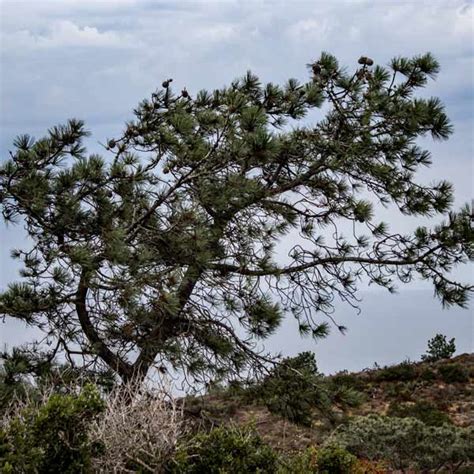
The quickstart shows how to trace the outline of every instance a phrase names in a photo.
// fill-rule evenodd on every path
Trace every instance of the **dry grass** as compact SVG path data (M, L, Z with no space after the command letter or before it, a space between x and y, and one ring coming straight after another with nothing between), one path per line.
M94 459L94 472L111 472L115 473L136 472L138 467L145 472L158 473L163 472L165 463L172 457L178 441L184 430L182 411L178 406L174 398L163 388L147 389L131 383L108 395L106 402L106 410L92 426L90 434L91 440L97 443L103 447L103 453Z

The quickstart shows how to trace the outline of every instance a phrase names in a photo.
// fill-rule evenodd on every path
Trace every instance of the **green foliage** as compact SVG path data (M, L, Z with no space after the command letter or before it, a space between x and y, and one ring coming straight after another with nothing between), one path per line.
M20 265L21 282L12 283L0 295L0 316L14 317L44 332L46 341L64 358L72 351L89 367L114 370L125 382L138 375L144 378L157 360L186 373L186 380L202 382L260 370L269 357L256 351L255 339L268 337L278 328L285 313L295 316L301 335L317 338L327 335L329 327L315 317L318 313L333 314L336 297L356 306L359 278L393 291L396 282L407 283L419 277L432 282L436 294L445 305L466 306L473 286L446 278L447 271L474 258L474 232L470 205L452 213L453 189L445 180L422 186L416 176L419 169L430 164L432 155L416 143L421 138L446 139L453 130L440 100L418 93L438 73L438 62L429 54L408 58L395 58L389 66L374 65L372 59L362 56L351 72L325 51L309 65L310 75L304 82L291 78L282 84L263 84L251 71L216 91L174 92L170 78L137 107L121 135L105 140L107 157L87 153L82 143L89 134L83 122L74 119L52 128L40 140L24 135L15 140L11 156L0 165L0 207L5 222L23 223L31 247L11 252ZM446 215L446 220L433 228L421 227L406 236L376 220L374 203L391 204L405 215L422 216ZM289 233L300 236L282 261L275 253ZM301 121L322 106L326 115L314 124ZM339 232L341 221L353 224L353 233ZM336 232L323 231L330 225Z
M278 465L278 456L269 446L265 444L256 432L251 429L241 429L234 427L227 428L217 428L206 434L199 434L183 444L178 450L174 460L171 464L170 471L178 474L204 473L215 474L234 473L238 474L257 473L275 473Z
M337 404L341 407L356 407L361 405L366 399L366 395L363 393L366 386L363 380L359 376L345 372L341 372L337 374L326 378L325 381L329 395L333 403Z
M474 430L470 428L461 428L445 424L441 426L429 426L414 418L399 418L374 415L363 417L355 417L348 425L340 426L329 441L339 443L355 456L371 460L385 460L394 469L420 468L425 469L438 469L474 461L474 452L472 448L474 439Z
M273 369L272 373L264 379L262 383L256 387L255 392L257 397L262 399L270 411L281 415L296 423L309 426L312 420L312 411L316 408L329 411L330 404L323 383L323 378L318 372L314 354L310 352L304 352L295 357L285 359Z
M427 382L430 382L436 379L437 377L437 373L433 370L429 368L423 368L420 373L420 379Z
M343 408L359 406L366 398L361 392L330 377L326 377L318 372L314 352L304 352L294 357L285 359L273 369L271 373L260 382L256 383L247 390L247 397L264 403L271 412L278 414L295 423L307 426L311 425L315 409L329 420L333 421L334 415L332 407L336 405Z
M386 388L386 393L389 398L394 398L398 401L411 401L413 396L413 382L390 382Z
M279 468L278 474L318 474L317 456L318 450L315 446L311 446L302 451L297 454L290 456L283 460L282 466Z
M388 416L404 418L410 417L415 418L430 426L440 426L446 423L448 424L452 423L447 413L442 411L436 406L430 402L425 400L421 400L414 403L406 403L392 402L389 407L387 414Z
M366 384L363 379L355 374L350 373L347 371L341 371L330 377L330 379L334 386L341 386L351 388L359 391L363 391L366 387Z
M418 375L416 369L412 363L408 361L405 361L399 364L391 366L387 366L377 371L377 372L375 377L377 381L382 382L410 381L416 379Z
M70 389L74 386L79 387L87 383L93 383L104 392L110 391L116 381L113 372L109 370L94 371L82 368L71 367L70 365L57 363L54 358L54 353L45 353L35 348L15 347L11 351L0 352L0 412L7 409L12 402L21 401L27 398L36 399L40 396L41 391L44 387L59 393Z
M326 446L317 448L313 446L307 448L303 451L287 459L282 462L282 467L278 470L278 474L347 474L354 473L357 465L357 458L339 445L333 443Z
M79 394L71 394L67 395L55 394L51 395L44 404L34 405L28 405L5 423L0 432L0 463L4 472L21 473L54 472L71 473L84 472L89 468L94 449L88 437L88 425L104 408L104 404L99 395L98 391L91 385L86 385Z
M318 450L316 458L318 469L318 474L350 474L357 461L356 457L340 446L336 444L330 444Z
M450 339L448 343L445 335L440 334L436 334L433 338L428 341L428 349L425 355L422 355L422 359L429 362L433 362L444 359L448 359L452 357L456 350L455 342L455 338Z
M251 333L259 337L264 338L273 333L279 326L283 317L283 315L279 305L271 303L268 298L260 298L246 308L246 312Z
M443 381L449 384L454 383L465 383L469 381L469 374L467 370L460 364L454 363L439 366L438 371Z

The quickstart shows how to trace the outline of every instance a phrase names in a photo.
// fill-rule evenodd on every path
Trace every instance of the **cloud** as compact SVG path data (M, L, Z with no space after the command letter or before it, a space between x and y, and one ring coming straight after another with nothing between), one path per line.
M77 47L104 48L124 47L130 44L130 38L125 35L110 31L99 31L97 27L85 26L82 27L69 20L60 20L52 23L46 33L34 33L28 30L23 30L17 31L11 34L4 34L4 47L7 49L24 51L26 50Z
M329 21L326 19L307 18L296 22L288 27L287 32L289 38L298 41L307 41L326 38L331 33L331 27Z
M461 204L472 197L473 72L474 68L472 2L461 0L440 0L401 2L397 0L307 1L261 0L244 1L80 0L0 0L1 45L0 60L0 161L7 157L14 135L29 133L39 138L52 125L73 117L84 119L94 135L88 142L90 152L103 152L96 142L118 135L135 105L161 84L162 80L172 76L177 89L185 85L192 94L199 89L221 87L250 68L264 80L280 83L293 76L306 81L308 73L305 64L313 60L324 50L335 54L342 65L353 68L362 53L385 65L395 55L411 55L431 51L440 60L442 68L438 80L427 87L426 94L441 96L454 123L456 133L449 141L428 146L433 150L434 166L420 175L420 181L432 181L443 177L453 182L456 188L456 203ZM7 231L0 225L0 289L17 277L17 269L9 257L9 249L20 243L24 233L19 226ZM406 232L419 223L418 219L408 220L388 211L386 217L394 231ZM380 339L384 344L383 333L392 334L399 323L394 314L394 324L387 333L385 323L380 323ZM377 304L366 327L375 326L381 305ZM356 334L354 346L348 346L345 356L360 342ZM419 308L403 309L402 314L413 314ZM327 353L334 357L335 348Z
M386 64L394 55L410 55L431 51L440 59L442 71L437 82L428 87L426 93L441 96L455 120L472 123L472 75L474 60L472 37L472 4L459 0L420 2L333 2L235 1L183 2L124 0L117 2L84 0L2 2L2 86L0 92L1 111L0 124L7 127L0 138L4 144L29 123L39 130L73 115L86 119L94 127L115 123L118 130L136 103L155 89L165 77L174 77L177 88L184 85L190 90L220 87L251 68L265 81L283 82L292 75L304 81L308 75L305 64L316 58L322 50L334 53L343 65L354 68L360 54L368 54L379 63Z

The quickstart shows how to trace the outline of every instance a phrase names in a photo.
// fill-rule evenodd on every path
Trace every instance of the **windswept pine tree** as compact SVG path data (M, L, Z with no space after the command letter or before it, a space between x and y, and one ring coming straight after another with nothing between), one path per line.
M53 128L39 141L24 135L17 138L10 158L0 170L0 200L5 221L22 223L32 243L31 248L14 250L12 256L23 261L22 282L12 284L0 296L0 313L39 328L44 334L43 347L48 358L61 354L82 366L113 369L123 380L144 376L153 368L173 367L198 380L210 377L234 377L260 367L272 359L258 350L258 341L275 332L284 317L296 317L301 333L317 338L327 334L335 298L357 305L357 286L364 280L387 288L419 278L432 281L436 294L444 304L465 306L474 287L450 279L450 269L474 257L470 207L452 212L452 186L444 180L428 186L416 182L417 170L432 163L430 153L419 146L416 139L430 134L436 140L448 139L452 129L439 98L418 98L415 93L438 73L439 65L431 55L394 59L388 67L375 66L370 58L362 57L352 74L340 67L334 57L325 53L309 66L310 78L303 84L292 78L282 86L271 83L264 85L251 73L214 92L173 91L171 78L135 110L135 119L127 124L122 135L107 141L107 157L87 154L82 141L88 134L82 121L74 120ZM420 227L412 235L403 235L376 219L373 204L393 205L405 216L440 216L440 224L432 228ZM302 118L325 104L325 117L312 125ZM279 244L295 243L286 257L278 254ZM339 231L349 223L353 230L348 236Z

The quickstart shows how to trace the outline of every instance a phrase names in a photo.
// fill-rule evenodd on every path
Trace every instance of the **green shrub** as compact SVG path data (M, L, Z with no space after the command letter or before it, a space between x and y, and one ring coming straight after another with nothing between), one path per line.
M424 368L420 374L420 379L430 382L434 380L436 380L437 376L436 372L434 370L427 368L425 370Z
M330 380L335 387L341 387L341 386L350 388L354 389L358 391L363 391L366 387L364 380L360 377L354 374L349 373L346 371L341 371L330 377Z
M429 426L414 418L396 418L374 415L363 417L356 417L348 424L339 428L330 438L329 442L336 442L358 457L370 460L383 460L389 463L392 468L401 470L410 468L437 469L474 462L474 430L460 428L453 425Z
M386 388L386 395L390 398L394 398L398 401L411 401L413 394L413 389L412 382L390 382Z
M332 422L335 416L332 408L334 404L341 408L359 406L365 399L365 395L354 388L343 383L340 378L326 377L319 374L313 352L304 352L295 357L286 359L280 364L260 383L247 390L247 397L263 402L272 413L277 413L295 423L307 426L311 426L313 410L317 410Z
M318 474L349 474L356 463L357 458L342 447L336 444L330 444L318 450L316 457L317 466L318 470L317 469Z
M428 341L428 349L425 355L422 355L422 359L429 362L433 362L444 359L448 359L452 357L456 350L455 342L455 338L452 338L449 342L446 340L446 336L440 334L436 334L433 338Z
M315 446L311 446L306 449L286 459L278 471L278 474L318 474L317 456L318 450Z
M376 372L375 377L376 380L381 382L404 381L409 381L413 380L417 378L417 373L416 369L410 361L405 361L397 365L391 366L387 366L383 368Z
M448 365L443 365L438 368L439 373L442 379L446 383L464 383L469 381L469 374L467 370L463 366L459 364L446 364Z
M412 404L392 402L389 407L387 414L387 416L405 418L410 417L415 418L430 426L440 426L446 423L450 424L451 421L447 413L445 413L440 410L433 404L428 401L422 400Z
M218 474L231 473L235 474L258 473L276 473L278 466L278 456L269 446L265 444L257 433L251 429L241 429L234 427L226 428L217 428L206 434L199 434L180 447L170 467L170 471L177 474L184 474L195 473Z
M358 377L356 375L345 372L341 372L333 376L326 378L329 396L332 402L341 406L356 407L361 405L366 400L366 396L363 391L365 387L365 383Z
M68 364L63 364L50 359L50 354L32 350L22 347L15 347L11 350L0 352L0 412L6 412L12 400L25 402L34 398L39 399L45 390L63 393L69 391L74 387L78 389L87 383L95 384L101 392L106 393L111 391L116 381L116 377L111 370L96 370L74 367Z
M278 472L280 474L344 474L352 473L357 463L357 458L342 447L336 444L332 444L319 448L312 446L293 456L282 465Z
M293 422L307 426L311 424L313 408L318 408L326 413L330 411L330 400L324 383L324 379L318 372L314 354L310 352L304 352L295 357L286 359L274 369L270 375L255 389L255 396L263 401L270 411L285 417Z
M28 405L19 411L16 415L5 421L0 433L0 463L3 472L27 473L48 472L74 473L87 471L90 465L93 447L88 438L88 431L89 423L103 410L104 405L96 388L91 385L86 385L79 394L53 394L40 405Z

